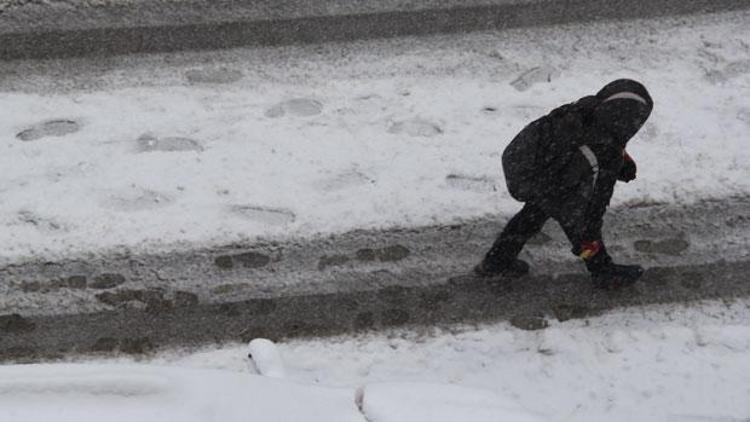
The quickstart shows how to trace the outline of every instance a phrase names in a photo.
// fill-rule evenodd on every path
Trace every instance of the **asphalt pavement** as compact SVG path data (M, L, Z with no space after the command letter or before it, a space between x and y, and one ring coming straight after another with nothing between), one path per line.
M351 2L343 0L221 1L130 0L102 2L73 1L48 3L7 1L0 2L0 60L29 59L45 59L80 56L99 56L193 50L209 50L248 46L268 46L463 32L607 20L620 20L730 11L750 8L750 2L743 0L606 0L472 0L468 1L450 0L378 0Z
M471 220L456 225L374 231L359 231L307 240L224 247L158 255L110 255L88 260L22 263L0 269L4 283L12 287L1 301L6 313L0 316L0 359L38 360L76 353L120 352L138 354L165 347L248 340L256 337L283 338L299 336L320 336L395 328L506 321L522 329L542 329L552 320L586 318L615 308L653 304L680 304L709 299L729 301L750 295L748 236L750 232L750 198L730 198L684 206L645 204L610 211L606 223L610 251L621 262L639 262L648 268L645 276L632 288L613 292L594 289L582 265L572 256L559 228L550 222L522 255L532 263L532 275L518 279L479 280L469 273L504 222L504 218Z

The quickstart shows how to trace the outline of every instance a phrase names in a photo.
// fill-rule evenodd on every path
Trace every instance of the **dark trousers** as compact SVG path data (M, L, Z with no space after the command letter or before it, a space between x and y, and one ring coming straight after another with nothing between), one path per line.
M586 227L585 220L585 214L588 203L579 196L575 195L568 200L556 201L546 201L542 200L526 202L524 206L515 216L511 218L486 255L485 262L497 266L502 266L508 264L516 258L526 243L535 235L540 232L547 220L552 218L561 226L572 246L573 253L576 253L581 244Z

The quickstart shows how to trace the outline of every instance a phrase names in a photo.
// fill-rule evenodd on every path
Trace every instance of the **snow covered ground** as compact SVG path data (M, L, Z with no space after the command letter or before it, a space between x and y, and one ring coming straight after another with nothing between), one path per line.
M450 330L403 331L281 343L270 354L279 355L286 371L283 379L252 376L256 369L249 363L247 345L228 345L196 351L164 351L157 355L136 363L130 358L76 358L73 363L24 366L0 366L0 420L5 421L14 413L33 416L28 421L41 421L53 411L68 409L82 421L99 421L99 415L117 415L127 404L128 415L146 415L142 420L174 420L169 411L187 420L202 420L201 415L214 415L221 420L240 420L241 415L255 416L243 420L281 420L310 421L355 420L355 403L372 422L471 421L641 421L738 422L750 420L750 301L742 300L731 303L708 302L616 311L601 317L560 323L552 321L549 329L523 332L506 324L455 327ZM269 344L255 345L251 348L258 356L269 354ZM290 418L297 410L310 408L306 418Z
M4 175L0 184L0 254L5 262L33 256L53 258L110 250L158 250L274 238L303 237L355 229L445 223L464 218L513 212L519 206L506 193L499 165L500 152L518 130L553 107L591 93L618 76L641 79L652 91L657 105L651 119L629 148L639 165L639 181L619 187L613 203L683 202L750 194L750 152L745 143L750 124L750 13L672 20L548 28L316 46L42 62L0 63L0 164Z
M81 421L263 421L364 422L362 416L357 409L351 392L273 380L263 377L232 373L224 371L190 370L146 366L98 365L23 365L0 368L0 422Z
M750 13L726 15L618 24L603 24L315 46L42 62L0 63L0 167L0 262L40 256L49 258L122 249L157 250L341 232L353 229L447 223L463 218L510 213L518 207L505 190L499 166L500 151L522 126L555 106L593 92L615 77L640 78L652 91L657 105L651 120L629 148L639 165L639 181L619 186L613 204L678 203L750 193L750 150L745 146L750 117ZM740 422L750 420L750 301L733 302L675 305L616 311L602 317L550 324L550 328L529 333L501 324L443 330L405 331L281 343L273 354L262 347L252 353L273 358L273 365L254 365L274 378L249 375L246 345L230 345L198 351L166 351L135 364L130 358L76 358L74 364L0 366L0 421L86 420L284 420L389 422L519 420Z
M490 390L551 421L750 421L750 301L742 300L734 303L709 302L686 305L670 305L615 311L601 317L560 323L550 320L550 328L540 331L523 331L503 324L421 332L394 331L390 333L309 341L294 341L278 346L290 379L343 387L382 382L427 382ZM243 370L244 345L186 354L166 353L154 359L156 363Z
M513 421L518 422L537 422L541 419L493 392L447 385L416 383L373 384L355 391L344 388L328 388L310 384L275 380L253 374L243 374L225 371L185 369L143 365L28 365L0 368L0 422L44 422L52 420L64 422L109 421L220 421L224 422L257 421L362 422L437 422L463 420L469 422Z

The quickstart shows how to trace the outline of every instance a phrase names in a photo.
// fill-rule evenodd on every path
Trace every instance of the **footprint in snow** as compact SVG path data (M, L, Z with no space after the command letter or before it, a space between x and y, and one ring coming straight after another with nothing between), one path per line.
M32 141L48 137L60 137L80 131L80 124L74 120L60 119L56 120L50 120L39 123L24 130L16 135L17 138L22 141Z
M289 115L299 117L309 117L319 115L322 111L323 107L322 103L312 99L306 98L297 98L282 102L270 108L265 112L265 116L271 118L277 118Z
M447 186L455 189L482 193L485 192L492 192L497 190L494 180L487 176L471 176L459 174L450 174L445 178Z
M522 92L529 89L536 84L545 83L550 83L560 75L560 72L554 67L546 65L536 67L532 68L523 73L516 79L510 83L516 90Z
M64 232L68 231L66 225L52 218L44 217L28 210L22 210L17 213L17 220L23 224L33 226L41 232L47 233Z
M190 84L226 84L235 82L243 78L241 71L223 68L218 69L192 69L185 72L185 77Z
M364 94L353 98L358 101L362 101L379 100L383 98L379 94L375 94Z
M113 194L102 201L102 206L119 211L132 212L155 209L168 206L175 202L175 198L170 195L160 192L152 190L137 188L121 191Z
M354 169L345 171L317 181L314 183L314 187L327 192L335 191L368 184L374 182L368 176L357 170Z
M194 151L198 152L203 151L202 145L197 141L189 138L179 137L174 137L158 138L149 134L145 134L137 139L137 148L138 152L152 152L156 151L165 152L173 152Z
M690 247L690 243L686 240L682 238L672 238L658 241L646 240L638 240L634 242L634 248L636 251L648 254L657 254L678 256Z
M724 83L743 75L750 73L750 60L746 60L744 61L737 61L729 63L721 69L711 69L706 72L705 77L711 84L719 84Z
M262 206L250 205L233 205L229 207L229 211L234 214L245 219L269 225L281 226L293 223L296 219L295 213L290 210L281 208L274 208Z
M400 121L392 124L388 130L389 133L394 134L405 134L414 137L432 137L437 136L443 133L443 131L438 125L426 120L417 118L415 119Z

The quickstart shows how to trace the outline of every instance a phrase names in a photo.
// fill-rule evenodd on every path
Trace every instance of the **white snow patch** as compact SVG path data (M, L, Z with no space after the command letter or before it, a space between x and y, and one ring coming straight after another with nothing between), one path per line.
M362 389L361 408L368 421L373 422L536 422L543 420L522 409L516 404L489 391L444 384L414 383L381 383L369 385Z
M91 422L110 421L114 422L213 421L231 422L266 421L365 422L353 399L353 392L347 389L331 389L318 386L279 381L249 374L226 371L186 369L139 365L34 365L0 366L0 422Z
M252 361L257 372L262 375L273 378L285 378L284 364L280 354L275 344L271 341L267 339L260 339L254 339L249 343L248 348L249 353L248 358Z

